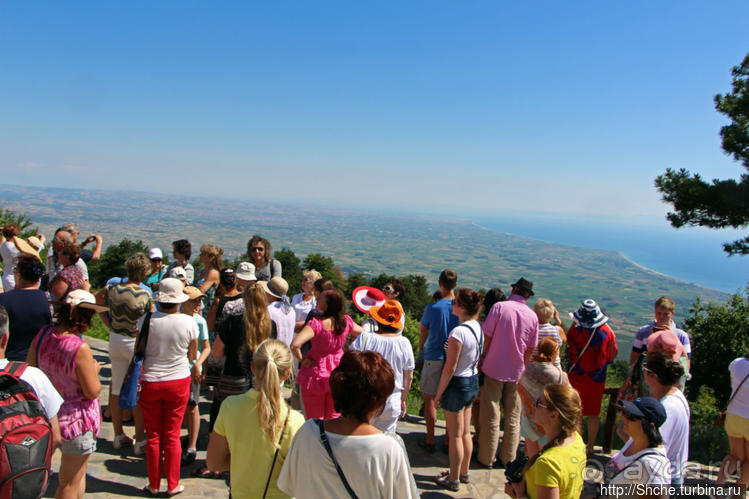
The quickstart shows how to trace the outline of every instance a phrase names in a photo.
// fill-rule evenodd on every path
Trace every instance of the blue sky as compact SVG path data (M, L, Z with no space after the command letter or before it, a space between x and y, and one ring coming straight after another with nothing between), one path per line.
M0 7L0 167L4 183L160 191L465 214L530 210L575 217L592 214L664 222L666 208L653 187L653 178L668 167L684 167L710 177L737 177L742 168L721 153L718 129L726 122L713 108L713 94L730 90L730 70L748 51L749 3L743 0L719 2L436 2L90 2L4 2Z

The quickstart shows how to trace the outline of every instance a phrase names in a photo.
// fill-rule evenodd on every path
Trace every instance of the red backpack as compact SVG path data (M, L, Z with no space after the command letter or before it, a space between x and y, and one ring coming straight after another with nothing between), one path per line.
M51 458L54 451L52 429L45 411L32 387L20 378L28 365L24 362L10 362L0 373L0 499L13 499L40 498L46 489L50 473Z

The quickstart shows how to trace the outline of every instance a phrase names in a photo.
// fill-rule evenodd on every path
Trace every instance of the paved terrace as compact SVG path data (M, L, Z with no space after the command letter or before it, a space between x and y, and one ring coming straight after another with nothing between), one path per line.
M510 497L503 493L505 478L503 469L486 470L475 466L470 471L471 484L461 485L461 490L454 494L435 485L433 479L440 471L448 468L448 455L438 450L435 454L427 454L417 444L426 431L422 419L410 415L407 421L399 422L398 432L405 441L416 482L424 498L453 497L499 498ZM98 442L98 449L89 462L86 497L104 498L128 496L145 496L141 490L147 483L145 458L133 456L132 448L115 450L112 446L113 433L111 423L103 422ZM190 473L204 463L207 440L207 418L211 402L202 398L199 408L202 416L201 437L198 443L198 458L195 463L182 468L182 482L186 491L178 497L184 498L228 498L228 488L224 480L191 477ZM87 337L97 360L103 365L100 374L104 385L101 396L102 406L108 402L108 385L110 373L107 342ZM588 462L586 486L582 497L595 497L601 477L600 468L609 457L601 455ZM698 472L695 464L695 470L688 475L687 483L709 483L717 474L716 469L704 469ZM53 497L57 486L57 477L55 472L44 497ZM53 471L58 471L60 462L60 453L56 451L53 461ZM437 428L438 435L444 434L444 423ZM133 435L133 426L126 426L126 433ZM166 491L166 479L162 483L162 492ZM438 445L442 440L438 436Z

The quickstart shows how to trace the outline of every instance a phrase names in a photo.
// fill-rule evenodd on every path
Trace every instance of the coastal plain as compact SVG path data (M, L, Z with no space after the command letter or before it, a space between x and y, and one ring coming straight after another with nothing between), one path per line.
M271 240L274 249L289 248L301 259L308 254L318 253L331 257L344 274L357 273L373 276L383 273L400 276L412 274L425 276L433 289L442 268L453 268L459 274L459 285L476 289L500 287L508 294L510 284L522 276L534 282L535 298L551 298L564 318L586 298L594 298L610 318L620 346L620 358L627 357L636 329L652 320L654 299L662 295L670 295L677 304L676 322L680 323L697 297L707 301L725 301L726 293L679 280L641 267L616 252L555 244L482 228L465 219L393 214L378 211L375 204L370 211L327 206L275 203L140 192L69 189L0 185L0 205L27 214L47 237L51 237L55 228L69 221L78 222L82 235L94 232L103 235L105 247L126 238L168 250L173 240L183 238L190 240L195 251L200 244L211 243L224 248L225 257L236 258L246 251L246 242L255 233Z

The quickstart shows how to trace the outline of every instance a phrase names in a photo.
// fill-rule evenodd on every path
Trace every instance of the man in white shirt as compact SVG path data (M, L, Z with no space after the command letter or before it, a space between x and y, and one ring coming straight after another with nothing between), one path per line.
M63 402L62 398L45 374L41 370L31 366L27 366L19 378L29 384L33 389L46 413L51 426L54 448L60 444L61 438L57 415L59 409ZM9 322L8 315L4 307L0 306L0 370L4 370L10 361L5 358L5 353L9 339Z

